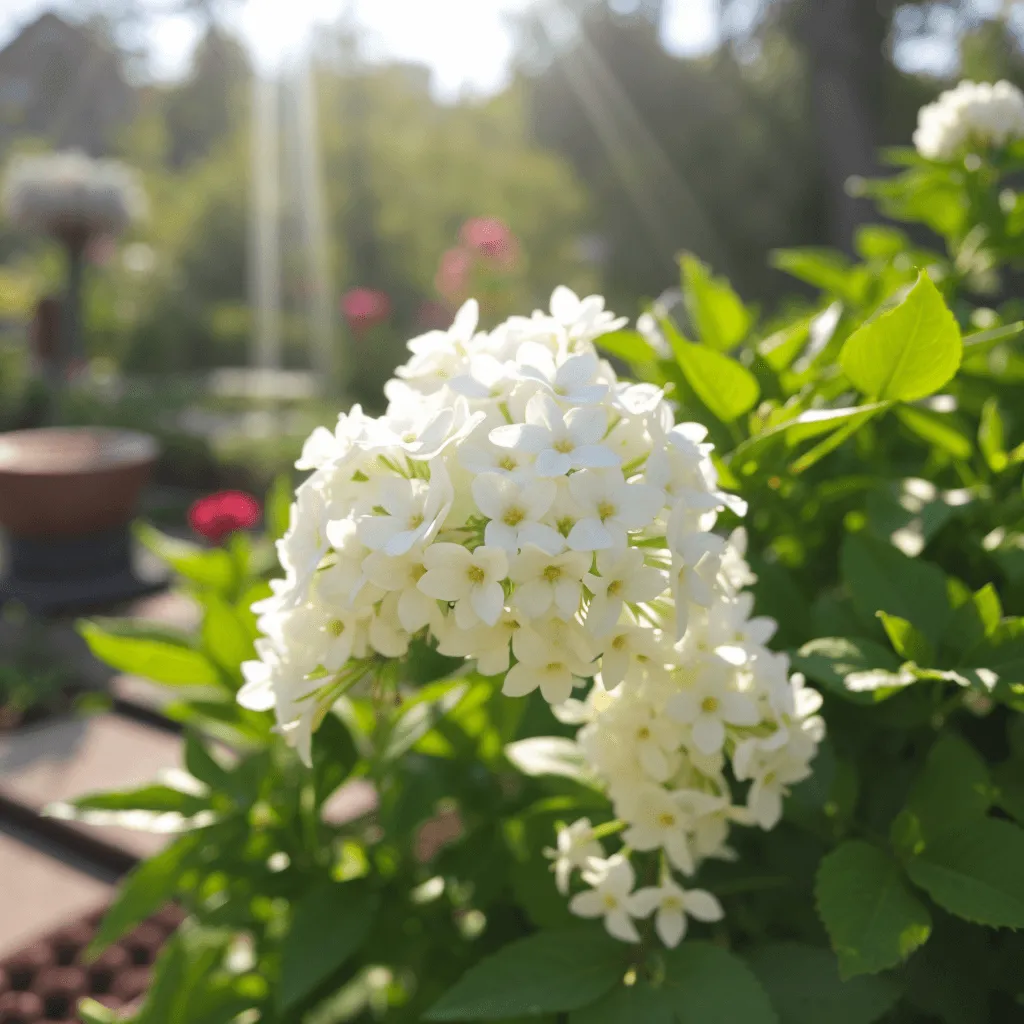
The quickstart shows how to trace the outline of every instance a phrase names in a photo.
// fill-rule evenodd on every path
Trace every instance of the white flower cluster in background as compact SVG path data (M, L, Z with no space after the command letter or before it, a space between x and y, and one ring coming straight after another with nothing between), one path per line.
M122 163L110 160L94 160L78 150L14 156L6 173L3 192L3 206L11 220L21 228L61 236L72 233L79 237L119 234L146 211L145 196L134 173Z
M596 840L560 841L555 873L566 892L575 867L592 890L573 899L573 909L590 915L600 906L613 935L633 939L632 916L655 912L664 941L680 938L684 913L710 920L718 905L708 896L680 891L670 872L692 873L703 858L729 855L725 844L731 821L774 825L786 785L807 776L821 728L811 694L789 679L787 659L764 647L775 628L771 620L752 618L742 531L728 541L712 532L721 509L744 511L742 502L720 489L704 426L676 423L661 389L621 381L594 348L594 339L621 326L596 295L583 300L559 287L547 312L512 318L487 333L477 329L477 304L467 302L448 331L433 331L409 343L412 356L385 388L389 404L382 418L367 418L358 407L309 437L297 466L312 473L299 489L289 531L277 547L285 576L272 584L273 596L255 606L262 635L239 700L250 709L275 709L280 728L308 761L311 733L324 709L381 659L402 658L416 636L429 635L442 654L473 659L483 675L503 675L502 693L517 698L537 690L564 720L580 723L579 748L606 785L617 815L626 823L624 851L608 859ZM632 876L628 850L665 856L661 886L631 897L624 920L609 903ZM750 790L744 807L734 807L727 774ZM573 700L574 689L587 686L585 699Z
M921 108L913 140L919 154L929 159L948 160L960 155L971 147L1001 146L1024 137L1024 95L1019 88L1006 80L993 84L962 81L953 89L942 93L938 100Z

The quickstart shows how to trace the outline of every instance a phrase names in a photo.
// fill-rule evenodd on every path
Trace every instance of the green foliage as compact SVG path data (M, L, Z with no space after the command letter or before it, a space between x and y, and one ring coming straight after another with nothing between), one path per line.
M358 881L341 883L329 883L310 889L294 907L291 926L282 946L281 975L278 1002L282 1011L288 1010L309 997L319 984L331 976L364 942L373 922L377 909L378 898Z
M914 884L925 890L938 905L965 920L995 928L1024 928L1024 880L1020 868L1024 854L1024 829L1005 821L980 818L959 828L945 831L935 839L927 843L922 851L907 862L907 873Z
M958 325L935 286L926 274L922 274L913 288L896 308L860 328L846 340L839 356L840 366L853 384L870 400L893 400L912 401L933 394L953 377L960 363L962 346Z
M844 981L840 977L836 959L828 950L798 943L772 943L755 949L748 956L748 962L772 1000L781 1024L820 1024L824 1021L834 1024L871 1024L881 1018L899 998L900 986L890 977L861 975Z
M147 1013L187 1012L200 1020L252 1010L268 1021L541 1021L545 1024L771 1024L980 1024L1011 1019L1024 990L1019 968L1024 901L1024 435L1020 306L993 293L1002 275L1024 263L1014 174L1024 156L990 153L978 171L899 154L899 172L866 188L889 214L939 232L937 251L924 250L893 226L861 229L851 258L812 248L778 252L775 264L818 292L765 319L695 257L684 257L678 321L659 302L650 307L660 336L623 329L601 340L605 351L678 402L678 419L707 423L722 486L747 500L746 539L757 611L778 620L774 645L821 695L826 731L811 777L789 785L777 828L733 830L736 861L699 861L691 885L714 892L726 911L721 922L695 922L677 950L663 950L650 921L640 921L641 943L623 944L573 917L546 856L558 824L589 817L602 839L618 845L626 831L543 699L504 700L499 678L483 678L417 640L402 661L367 660L352 680L311 679L323 719L305 770L265 714L242 710L234 699L256 634L250 603L266 594L273 540L287 527L292 488L280 482L267 504L267 538L207 550L143 529L141 539L172 566L204 616L195 637L99 621L82 627L91 648L119 669L162 681L179 697L169 711L187 726L184 775L125 793L88 796L54 813L181 833L128 879L99 936L108 943L169 898L180 901L190 921L162 960ZM396 130L366 140L374 186L403 196L405 220L380 213L388 257L414 278L426 252L444 244L471 190L460 174L415 177L398 159L404 147L438 168L481 131L521 124L518 101L443 115L444 139L421 126L425 100L385 73L363 99ZM472 166L503 165L492 199L517 231L542 247L574 203L533 206L515 191L518 142L497 143ZM344 113L326 143L336 159L351 158L353 82L324 84ZM537 159L532 171L554 191L565 185L556 166ZM660 865L638 856L640 885L655 884ZM252 962L238 968L227 951L243 938ZM369 205L339 220L340 227L378 217ZM740 525L731 510L720 515L723 531ZM338 218L348 181L335 182ZM237 199L221 181L218 203Z
M592 1004L620 980L626 966L622 946L596 928L578 929L546 932L510 945L473 968L423 1019L430 1021L506 1020L519 1015L534 1016L544 1013L577 1010Z
M926 907L912 892L903 877L899 865L885 853L863 841L847 840L821 861L816 884L817 905L839 961L840 976L846 980L861 974L872 974L894 966L906 958L927 939L931 931L931 917Z

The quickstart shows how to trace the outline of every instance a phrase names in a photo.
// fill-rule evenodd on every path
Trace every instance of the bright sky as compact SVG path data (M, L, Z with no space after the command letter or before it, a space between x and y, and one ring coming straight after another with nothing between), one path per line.
M427 64L433 70L435 92L449 98L465 89L485 93L499 90L506 79L513 43L504 19L527 6L532 0L306 0L247 0L238 21L252 48L269 60L302 37L303 28L338 16L348 6L367 29L371 55L412 60ZM670 50L684 55L705 52L715 47L715 0L668 0L664 28L665 43ZM176 77L185 69L199 29L192 19L180 16L162 19L151 40L152 72L160 77ZM48 9L83 11L90 5L80 0L0 0L0 47L26 23Z

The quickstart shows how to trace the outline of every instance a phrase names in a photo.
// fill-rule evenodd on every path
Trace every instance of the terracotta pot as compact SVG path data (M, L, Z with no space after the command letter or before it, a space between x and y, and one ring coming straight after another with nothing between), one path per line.
M127 524L132 519L141 490L149 478L158 454L158 444L150 436L134 432L95 428L42 428L0 434L0 526L17 538L71 538L97 533Z

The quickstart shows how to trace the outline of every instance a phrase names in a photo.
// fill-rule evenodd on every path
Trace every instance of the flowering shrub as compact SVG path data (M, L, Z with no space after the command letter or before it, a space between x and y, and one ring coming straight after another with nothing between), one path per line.
M898 151L894 176L861 185L891 217L931 228L936 246L926 249L893 226L862 228L855 261L821 250L784 250L774 261L818 296L780 318L763 319L694 256L681 259L681 302L655 304L632 331L604 309L603 300L556 290L548 310L481 330L470 302L450 326L413 340L379 419L353 409L309 438L297 466L308 475L294 495L283 485L266 505L270 543L199 549L145 532L203 608L195 638L99 621L82 627L94 652L115 666L176 687L171 713L189 726L184 773L132 793L87 796L59 813L175 833L166 849L129 876L100 933L102 946L171 897L190 911L134 1021L180 1020L543 1021L547 1024L889 1022L1013 1021L1024 1003L1024 615L1024 536L1021 302L1002 296L1008 271L1024 263L1024 203L1013 182L1024 167L1022 140L977 131L977 117L950 158ZM92 1006L89 1021L114 1019Z
M608 931L627 942L639 939L626 911L642 916L678 892L670 871L692 875L702 858L727 856L729 822L775 826L785 787L806 777L821 733L820 697L789 678L787 657L766 649L775 623L751 616L753 600L740 589L751 578L738 547L712 533L719 510L743 504L719 489L704 426L677 425L660 388L622 383L592 343L621 325L595 296L582 301L563 287L552 296L550 314L510 319L490 332L478 331L476 303L466 303L448 332L435 331L411 342L413 356L386 388L391 404L380 419L343 413L334 432L319 428L304 447L299 466L313 471L300 490L290 529L278 547L286 577L273 582L274 596L258 604L261 660L243 665L247 681L238 698L251 711L275 709L281 728L310 763L312 726L340 697L390 659L406 657L413 637L424 636L444 655L472 659L483 675L503 675L502 694L519 699L537 689L564 722L586 723L578 739L583 760L606 785L629 850L664 851L660 888L615 895L627 868L623 856L591 863L602 847L590 836L558 856L562 881L577 866L597 892L575 897L572 907L584 917L604 913ZM726 769L735 779L752 781L745 806L735 807ZM571 696L590 677L596 681L584 702Z

